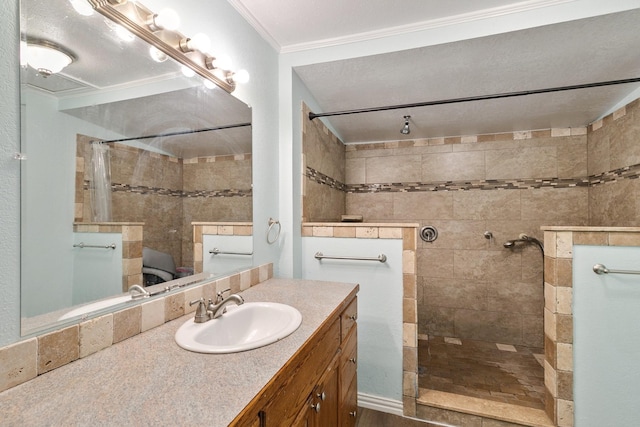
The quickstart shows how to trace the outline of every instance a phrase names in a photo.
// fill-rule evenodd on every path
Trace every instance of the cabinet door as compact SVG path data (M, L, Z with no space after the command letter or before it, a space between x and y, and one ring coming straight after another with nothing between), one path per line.
M312 403L311 408L313 413L311 426L316 427L332 427L338 425L339 402L338 369L340 362L339 353L333 360L325 372L321 380L312 392Z

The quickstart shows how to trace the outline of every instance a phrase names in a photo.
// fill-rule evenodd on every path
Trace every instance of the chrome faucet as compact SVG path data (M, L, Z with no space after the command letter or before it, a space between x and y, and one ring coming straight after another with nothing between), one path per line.
M188 304L191 306L198 303L194 319L194 323L203 323L212 319L216 319L226 312L226 304L233 303L240 305L244 303L244 299L238 294L233 294L226 298L221 295L225 292L230 291L230 288L217 293L215 304L210 298L206 304L204 298L192 301Z
M129 287L128 292L130 293L132 301L133 300L135 300L149 297L150 293L139 285L136 284Z

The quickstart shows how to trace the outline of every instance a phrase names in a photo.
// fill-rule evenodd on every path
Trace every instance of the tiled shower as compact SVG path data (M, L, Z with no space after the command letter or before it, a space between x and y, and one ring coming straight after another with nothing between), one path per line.
M551 344L544 334L544 308L543 258L535 244L507 250L502 244L524 233L542 241L541 225L572 225L638 226L640 206L637 200L640 164L640 101L637 100L585 128L512 131L488 135L476 135L349 145L345 146L318 120L311 122L306 119L308 110L303 108L303 221L339 221L342 214L362 215L365 222L412 222L437 227L439 237L433 242L419 242L417 255L418 283L418 335L426 342L431 339L487 342L531 350L541 363L540 353Z

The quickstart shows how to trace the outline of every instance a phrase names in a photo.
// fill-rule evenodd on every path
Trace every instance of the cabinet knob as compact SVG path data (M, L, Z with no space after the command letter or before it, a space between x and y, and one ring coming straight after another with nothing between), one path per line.
M326 396L325 392L321 392L323 393L317 393L317 397L321 399L320 400L324 401L326 397Z
M356 364L357 360L356 358L350 358L349 361L355 364Z
M350 411L349 414L350 416L355 417L357 416L357 411L353 410L355 411Z
M314 404L313 404L310 406L314 409L316 413L320 412L320 410L321 406L319 402Z
M357 314L352 314L354 315L350 315L349 314L348 319L355 321L357 320Z

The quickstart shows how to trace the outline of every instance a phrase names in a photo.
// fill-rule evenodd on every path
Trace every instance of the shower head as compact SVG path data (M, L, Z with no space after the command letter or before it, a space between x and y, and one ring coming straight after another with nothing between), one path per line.
M401 134L405 135L410 134L409 118L410 120L411 116L409 115L405 115L404 118L405 122L403 127L400 132Z
M511 240L506 242L502 245L506 248L511 248L515 245L515 241Z

